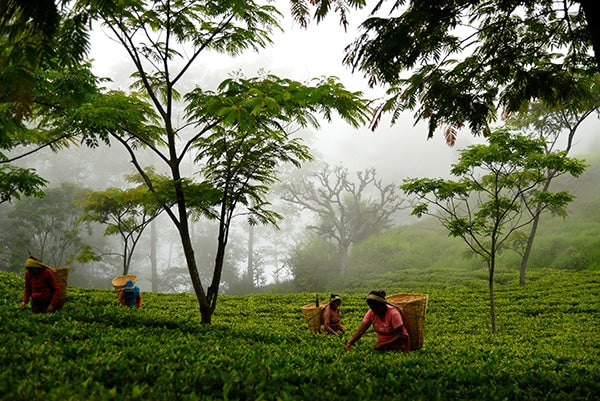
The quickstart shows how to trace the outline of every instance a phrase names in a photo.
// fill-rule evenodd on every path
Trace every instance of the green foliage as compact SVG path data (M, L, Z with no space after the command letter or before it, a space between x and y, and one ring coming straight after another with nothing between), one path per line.
M523 289L515 278L497 287L498 301L504 311L499 317L505 329L501 334L491 335L482 328L486 319L484 295L485 272L474 276L461 270L437 269L420 274L415 270L384 286L387 292L424 292L430 295L426 319L424 348L408 354L380 353L373 350L375 335L371 329L348 353L343 350L344 338L310 334L299 307L314 301L314 293L279 295L222 296L211 326L200 324L195 297L187 294L164 295L144 293L144 308L140 311L118 307L114 291L87 290L69 287L66 306L53 315L36 315L18 309L23 280L14 274L0 273L0 334L4 345L0 349L3 368L0 372L0 389L4 398L14 400L138 400L193 399L335 400L350 399L405 400L425 399L462 400L469 399L572 400L593 399L600 390L600 341L597 335L595 314L600 306L599 273L531 269L531 284ZM367 309L364 293L342 293L342 322L348 330L345 339L358 327Z
M6 269L14 270L16 265L20 270L29 253L55 267L67 265L76 259L83 262L89 261L91 256L89 246L86 242L86 225L77 226L83 210L75 204L76 200L82 197L85 189L69 183L64 183L59 187L48 189L45 197L41 199L33 198L26 198L16 203L11 207L5 207L0 215L3 229L0 233L0 240L4 245L0 251L0 256L3 260Z
M312 237L307 241L296 246L292 251L287 261L293 275L296 290L303 291L326 291L333 290L332 288L339 279L339 256L336 247L318 237Z
M2 203L13 200L20 200L22 195L27 197L31 196L39 198L43 198L44 194L42 189L47 183L47 181L38 175L31 169L24 169L9 165L5 166L0 166L0 203Z
M567 174L578 178L583 172L586 165L582 160L566 157L565 153L546 153L544 140L501 131L497 131L490 135L486 144L474 145L460 151L459 161L451 167L451 174L460 177L459 181L436 179L406 179L401 188L408 194L415 195L421 202L414 207L413 214L420 216L427 214L439 219L452 236L462 238L473 251L487 262L494 260L497 252L513 233L531 222L535 215L547 210L557 214L564 214L566 206L574 197L567 191L551 192L543 188L547 170L551 168L556 176ZM434 205L438 208L430 210L430 205Z
M490 306L493 332L497 331L494 297L494 276L497 256L501 250L509 244L514 233L528 225L544 211L549 210L556 214L565 214L565 208L574 197L567 191L550 192L544 185L547 179L547 171L552 170L554 177L569 174L575 178L582 174L586 166L583 161L567 157L565 153L547 153L544 138L533 138L499 130L490 134L487 144L473 145L460 151L459 161L452 166L451 173L459 177L459 181L432 179L406 179L401 187L407 194L415 196L421 203L416 205L413 214L419 216L426 214L436 217L452 236L462 238L469 248L487 264L489 272ZM436 209L430 211L429 205L434 205Z
M457 5L455 1L381 0L373 9L390 12L382 16L375 12L361 24L363 31L347 49L344 63L365 73L371 85L390 84L387 98L376 107L372 126L376 127L383 113L392 113L392 122L398 121L404 110L415 110L416 121L427 120L430 138L436 129L443 128L447 143L454 144L459 129L467 125L474 134L489 133L488 122L496 120L499 111L508 114L518 112L528 107L529 102L538 100L553 107L591 98L590 82L597 80L599 58L594 59L591 48L598 49L597 37L589 34L594 25L593 2L572 0L561 2L551 0L529 1L466 0Z

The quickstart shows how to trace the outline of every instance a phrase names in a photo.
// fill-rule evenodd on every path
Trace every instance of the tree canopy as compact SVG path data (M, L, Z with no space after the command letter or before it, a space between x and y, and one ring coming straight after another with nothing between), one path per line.
M142 180L177 229L204 323L209 323L216 304L230 221L238 205L254 222L274 223L279 216L268 209L265 190L276 178L276 166L289 162L297 165L308 158L307 149L290 134L294 129L319 126L323 120L329 121L337 116L354 126L364 123L367 111L366 102L361 93L347 90L337 79L325 77L302 83L262 73L253 78L233 77L226 79L213 91L197 86L190 90L185 75L198 64L211 62L210 51L234 57L247 50L258 50L271 43L271 34L279 28L280 13L273 5L244 0L193 1L189 0L152 1L134 0L129 2L101 1L67 1L59 11L59 24L67 22L72 15L86 15L89 20L100 23L109 34L128 54L134 80L129 90L108 90L101 87L102 81L93 75L86 64L46 66L42 63L37 64L37 84L30 114L25 115L23 121L36 123L29 127L16 117L11 120L18 128L6 132L8 146L14 146L19 133L24 138L38 138L38 142L60 146L76 141L92 147L102 142L123 145ZM205 288L199 274L190 228L197 213L220 220L221 225L212 282ZM149 153L156 160L158 173L169 178L162 190L148 173L144 162ZM8 20L19 25L20 11Z
M438 219L451 235L463 239L472 252L480 257L488 266L491 309L492 331L496 333L496 318L494 298L494 276L498 252L507 246L508 241L514 233L530 224L536 216L545 211L566 216L566 207L574 197L567 191L550 192L545 184L548 170L552 170L555 176L567 174L577 177L582 174L586 166L583 161L567 157L564 152L548 152L544 138L533 138L498 129L490 135L486 144L473 145L460 151L459 161L452 166L451 172L458 180L419 178L406 179L401 187L407 195L414 195L420 202L414 207L413 214L419 216L430 215Z
M393 122L400 118L402 110L414 110L416 121L427 121L430 138L438 128L443 128L447 143L453 144L459 129L467 126L474 134L489 133L489 124L498 118L526 108L529 102L537 100L554 107L571 99L585 99L589 97L589 80L593 80L600 70L600 20L596 3L592 0L425 0L378 0L373 6L370 17L361 24L362 33L346 49L345 64L363 73L371 85L386 85L387 95L376 108L371 127L376 127L384 113L391 113ZM364 7L363 2L352 1L310 0L315 8L315 17L319 22L332 8L339 13L344 25L347 7ZM292 0L292 11L299 22L305 26L309 8L306 0Z

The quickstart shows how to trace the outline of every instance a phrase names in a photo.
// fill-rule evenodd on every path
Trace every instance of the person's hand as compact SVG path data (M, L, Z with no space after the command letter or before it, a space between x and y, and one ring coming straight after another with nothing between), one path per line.
M26 302L22 301L20 305L20 309L25 309L26 306Z
M55 311L55 307L53 305L49 305L46 310L47 313L51 313Z
M345 345L345 351L349 351L352 346L352 344L349 340Z

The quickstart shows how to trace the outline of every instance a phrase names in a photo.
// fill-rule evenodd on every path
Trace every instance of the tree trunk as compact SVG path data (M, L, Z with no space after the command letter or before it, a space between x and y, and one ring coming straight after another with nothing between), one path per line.
M529 235L524 253L522 259L520 269L520 285L523 286L525 285L526 269L536 233L539 221L540 214L539 211L534 218L532 223L532 227Z
M526 248L523 255L520 268L520 286L525 286L526 269L528 261L538 227L541 211L541 207L539 203L536 207L534 218L532 223L532 227L528 238ZM555 171L548 171L546 180L544 184L543 191L547 191L555 174Z
M598 71L600 71L600 3L596 0L580 0L580 3L583 9L587 24L588 28L592 41Z
M129 273L128 254L127 241L125 241L125 243L123 253L123 271L122 275L126 275Z
M249 225L248 249L247 264L247 277L249 288L250 289L254 288L254 259L253 257L254 253L253 249L254 249L254 225Z
M209 305L206 295L202 286L195 259L193 249L187 228L187 224L181 224L185 227L180 227L180 234L184 251L184 254L188 268L193 287L200 306L201 320L202 324L211 324L212 311Z
M152 278L151 277L152 288L152 292L157 294L158 290L158 285L157 262L157 242L156 221L151 221L150 234L151 239L150 250L151 272Z
M179 232L189 273L195 293L199 303L202 324L211 324L212 311L206 294L202 286L194 254L189 227L186 206L183 194L183 190L179 181L178 171L174 175L176 178L175 183L175 189L177 200L177 207L179 216L179 220L174 220Z
M489 283L490 305L490 311L492 326L492 333L497 333L496 316L495 304L494 283L494 274L495 264L494 257L492 257L492 261L488 262L489 278Z
M340 260L340 268L339 273L340 277L344 277L347 271L348 256L349 252L350 245L349 244L347 245L341 245L340 248L339 256Z

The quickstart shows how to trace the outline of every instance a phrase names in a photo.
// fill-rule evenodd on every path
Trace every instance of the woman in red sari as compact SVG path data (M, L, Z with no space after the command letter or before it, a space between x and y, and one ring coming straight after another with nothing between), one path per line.
M24 295L21 304L21 309L25 308L28 301L31 299L31 308L33 313L50 313L56 310L59 294L59 287L53 272L49 267L39 260L30 257L25 261L26 269Z

